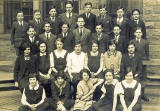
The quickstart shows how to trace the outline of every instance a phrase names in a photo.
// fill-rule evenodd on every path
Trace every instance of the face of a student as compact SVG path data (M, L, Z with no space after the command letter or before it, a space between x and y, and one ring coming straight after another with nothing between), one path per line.
M106 13L107 12L105 8L101 8L100 10L99 8L99 12L101 15L105 15Z
M69 13L71 13L73 9L72 5L70 4L66 4L66 11Z
M128 46L128 50L129 54L134 54L135 50L135 46L131 44L131 45Z
M76 47L74 49L77 54L81 53L81 46L82 45L78 44L74 46Z
M115 35L119 35L121 31L121 29L117 26L115 26L113 30L113 31Z
M97 52L98 50L98 44L94 43L92 45L92 50L93 52Z
M29 56L30 54L30 48L29 47L25 49L24 52L24 56Z
M86 5L85 8L86 12L89 13L91 12L92 6L90 5Z
M142 36L143 35L141 30L139 29L137 29L134 34L137 39L140 39Z
M96 31L98 34L102 33L103 29L101 25L97 25L96 27Z
M89 75L85 72L83 72L82 77L82 78L84 81L88 81L89 79Z
M37 86L36 85L37 81L36 77L31 77L33 78L29 78L29 84L33 87Z
M134 11L132 16L134 20L138 20L140 17L140 15L138 11Z
M82 26L83 28L85 23L83 18L78 18L77 23L78 27L82 28Z
M58 77L57 80L58 84L61 85L64 83L64 79L62 77Z
M22 21L24 18L24 17L23 13L17 13L17 19L18 21Z
M68 25L67 24L63 24L62 27L62 32L64 33L68 32Z
M40 19L41 15L41 13L39 12L35 12L34 15L35 20L36 19Z
M41 53L45 53L46 51L46 45L47 44L44 43L40 44L40 51Z
M109 50L111 51L115 51L116 47L116 45L114 44L110 45L109 46Z
M57 49L62 49L63 45L64 44L60 41L57 41L56 43Z
M106 82L107 81L110 83L113 79L113 77L112 72L107 72L105 75Z
M51 28L50 24L45 24L44 27L45 32L49 33L51 29Z
M57 12L56 13L56 9L52 8L54 9L51 9L49 13L51 17L55 17Z
M119 9L118 11L117 9L117 17L120 17L118 18L123 17L124 13L123 9Z
M133 80L133 74L134 73L130 72L129 73L125 75L125 79L129 81Z
M36 33L34 29L35 28L29 28L29 31L28 29L27 33L30 37L34 37Z

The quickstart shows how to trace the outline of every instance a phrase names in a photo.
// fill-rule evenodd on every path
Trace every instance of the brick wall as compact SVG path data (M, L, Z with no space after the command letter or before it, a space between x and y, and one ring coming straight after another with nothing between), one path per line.
M150 53L151 59L160 59L160 0L143 0L143 19L145 22L147 29L147 37L150 43Z

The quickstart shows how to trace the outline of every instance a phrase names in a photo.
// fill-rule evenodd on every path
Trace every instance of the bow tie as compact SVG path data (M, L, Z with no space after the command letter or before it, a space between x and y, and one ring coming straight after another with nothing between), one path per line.
M46 56L46 52L44 53L40 53L40 56Z

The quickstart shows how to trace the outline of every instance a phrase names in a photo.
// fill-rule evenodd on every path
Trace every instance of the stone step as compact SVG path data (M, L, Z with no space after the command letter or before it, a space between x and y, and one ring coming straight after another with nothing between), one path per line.
M143 64L149 66L155 66L160 65L160 59L151 59L149 60L143 61Z
M149 54L150 58L153 59L160 59L160 51L150 51Z
M152 51L160 51L160 45L149 45L149 50Z

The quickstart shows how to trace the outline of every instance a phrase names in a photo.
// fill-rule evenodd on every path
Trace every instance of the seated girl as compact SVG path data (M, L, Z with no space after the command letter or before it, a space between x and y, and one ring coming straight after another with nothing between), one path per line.
M78 83L77 88L76 99L75 104L73 108L74 111L83 111L89 108L93 103L93 93L97 86L98 86L104 82L104 80L103 79L95 78L90 78L90 74L88 70L86 69L82 69L84 70L80 70L82 71L80 72L82 80Z
M65 80L66 78L66 77L63 71L59 71L57 75L55 77L56 80L54 82L53 81L51 85L52 95L52 99L51 106L54 110L63 111L67 109L68 110L72 107L73 107L75 100L71 99L71 88L69 83Z
M115 86L118 82L118 80L113 78L113 70L108 69L104 72L105 74L105 81L101 89L103 93L100 100L92 105L87 111L113 111L111 110L116 108L117 101L117 97L115 100L113 99L114 97L114 92ZM114 102L112 101L114 100Z
M117 111L141 111L142 107L141 106L141 85L138 81L133 78L133 74L130 68L127 68L127 72L129 72L125 75L125 79L123 81L118 84L117 85L115 90L120 94L120 99L121 105L118 106L118 108L119 110Z

